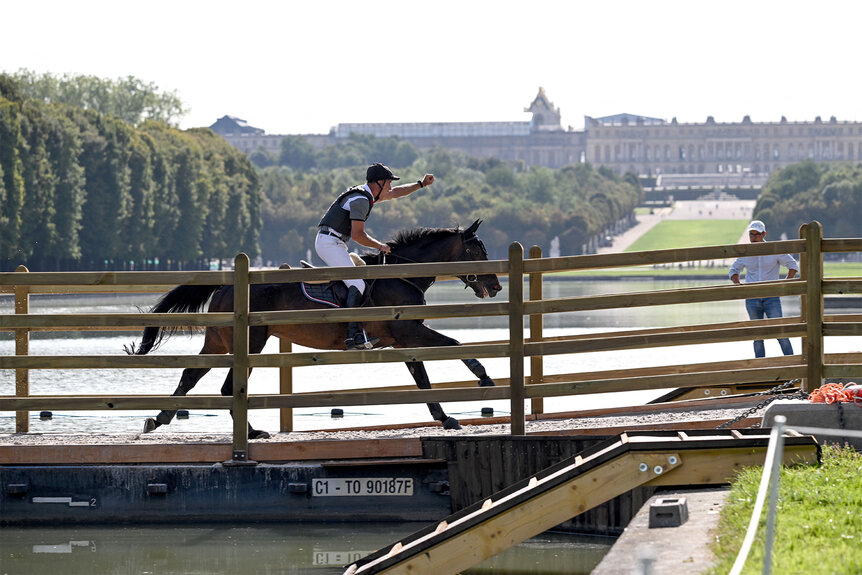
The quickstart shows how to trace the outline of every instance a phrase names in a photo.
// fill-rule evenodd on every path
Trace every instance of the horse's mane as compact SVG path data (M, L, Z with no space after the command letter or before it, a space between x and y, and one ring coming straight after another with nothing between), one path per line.
M404 230L397 232L394 238L386 242L394 252L400 248L418 243L424 240L433 240L439 237L463 232L463 229L459 227L454 228L428 227L419 227L414 229ZM373 265L379 263L380 255L376 253L374 254L367 254L360 256L367 264Z
M393 249L413 244L426 239L434 239L438 236L449 235L462 232L461 228L438 228L421 227L412 229L399 231L394 238L386 243Z

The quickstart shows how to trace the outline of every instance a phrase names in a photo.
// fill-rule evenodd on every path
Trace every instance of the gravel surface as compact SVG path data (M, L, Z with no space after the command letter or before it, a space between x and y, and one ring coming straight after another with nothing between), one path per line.
M747 408L663 412L616 416L526 421L526 431L529 435L578 429L613 428L635 428L646 425L680 422L703 421L716 421L716 426L724 420L731 419L743 414ZM188 443L231 443L230 434L175 433L160 429L148 434L50 434L38 433L18 434L8 433L0 434L0 445L94 445L140 443L161 444ZM408 438L446 435L451 436L503 435L509 433L509 424L496 424L476 425L464 424L461 430L445 430L438 426L389 429L331 431L309 431L285 433L274 433L270 439L252 441L261 442L333 441ZM752 417L760 417L763 412L756 412Z

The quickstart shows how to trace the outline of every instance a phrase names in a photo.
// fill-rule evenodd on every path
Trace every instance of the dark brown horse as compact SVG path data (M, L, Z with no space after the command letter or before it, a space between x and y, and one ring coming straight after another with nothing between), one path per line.
M402 232L387 244L392 248L386 263L419 263L487 260L487 251L475 232L482 221L478 220L466 229L454 228L422 228ZM306 347L321 349L343 349L347 328L346 323L330 324L299 324L251 327L249 331L249 353L259 353L270 336L275 336ZM365 323L367 334L380 339L379 346L392 346L396 348L461 345L458 341L427 327L422 320L391 320ZM230 312L233 308L233 286L180 286L163 296L150 313L197 312L211 299L208 312ZM365 306L424 305L425 292L435 281L435 277L377 279L369 281ZM319 309L327 305L310 300L304 293L301 282L276 284L255 284L250 287L250 311ZM207 327L201 354L232 353L233 337L232 327ZM480 298L493 297L502 289L495 274L457 276ZM173 331L158 327L149 327L144 330L140 346L127 349L128 353L143 355L156 348ZM188 368L183 371L178 387L173 395L186 395L207 372L210 368ZM423 362L407 362L407 366L418 387L424 389L432 388ZM428 407L433 418L441 422L446 429L460 429L459 421L446 415L438 403L429 403ZM161 425L170 423L177 411L165 411L145 421L144 433L152 431ZM478 378L480 386L491 386L495 384L476 359L462 360ZM221 395L233 395L233 374L231 369L221 389ZM380 265L382 257L378 254L362 256L368 265ZM249 426L249 438L267 438L269 434ZM335 281L335 288L343 288L344 283Z

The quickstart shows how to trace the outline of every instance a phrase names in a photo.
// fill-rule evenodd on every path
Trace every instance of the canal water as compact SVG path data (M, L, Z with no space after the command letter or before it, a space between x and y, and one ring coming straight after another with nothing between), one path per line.
M132 574L341 573L348 563L421 528L423 524L357 524L189 525L87 527L3 528L0 532L0 575L57 573ZM743 301L553 314L544 319L546 335L583 334L646 327L709 323L746 319ZM589 573L609 549L613 539L545 533L482 563L465 573L524 574ZM179 369L143 370L31 370L31 394L171 394L181 374ZM752 358L750 341L641 350L588 353L546 357L545 374ZM412 383L405 366L398 364L300 367L293 371L296 392ZM295 429L299 431L430 420L424 404L396 406L344 407L345 417L334 419L328 409L295 409ZM154 414L141 412L108 413L96 412L55 412L49 420L32 413L30 432L45 434L86 432L112 434L140 431L143 418ZM32 355L98 355L123 354L123 345L139 339L141 334L32 334ZM152 304L157 296L125 295L121 296L31 296L32 313L134 312ZM551 297L632 292L711 285L716 281L635 281L546 281L543 295ZM483 318L430 320L431 326L463 342L507 339L506 318ZM645 403L665 391L656 390L554 399L554 409L559 411ZM232 432L231 420L224 412L192 412L188 418L172 422L171 432ZM445 282L428 291L428 303L478 302L458 284ZM495 414L508 414L509 404L501 401L443 404L448 413L463 418L479 416L483 407L493 407ZM427 364L432 381L464 380L471 376L460 361L440 361ZM197 353L203 343L201 334L190 336L178 335L169 340L158 353L174 354ZM278 375L276 369L259 369L250 377L250 393L278 393ZM272 431L278 430L278 411L260 409L249 414L255 427ZM194 392L212 394L219 390L227 370L214 370L200 381ZM491 377L508 377L508 358L482 360ZM14 371L0 369L0 395L14 395ZM834 338L826 341L827 352L853 351L851 338ZM0 412L0 433L14 432L14 414ZM14 341L0 333L0 355L14 355ZM799 314L798 298L784 298L785 316ZM0 314L15 312L10 297L0 297ZM781 354L775 340L767 342L767 355ZM277 353L279 344L273 339L263 353Z

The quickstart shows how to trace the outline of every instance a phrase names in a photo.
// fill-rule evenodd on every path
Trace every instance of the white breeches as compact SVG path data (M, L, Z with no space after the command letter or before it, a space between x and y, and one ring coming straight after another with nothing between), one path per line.
M355 266L349 255L346 243L333 236L318 233L315 242L315 249L320 258L330 267L338 267ZM355 279L345 279L344 282L348 287L355 287L364 294L365 284L363 280Z

